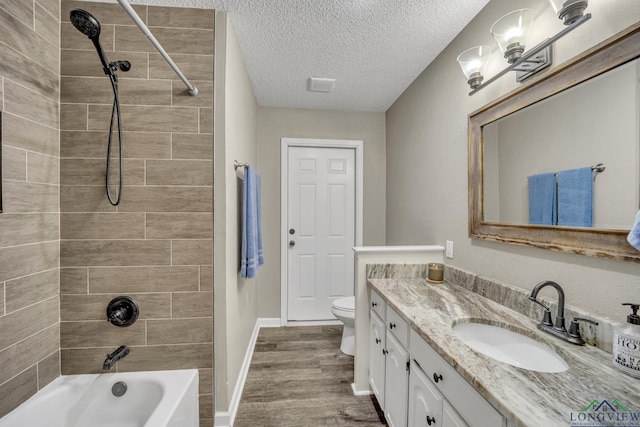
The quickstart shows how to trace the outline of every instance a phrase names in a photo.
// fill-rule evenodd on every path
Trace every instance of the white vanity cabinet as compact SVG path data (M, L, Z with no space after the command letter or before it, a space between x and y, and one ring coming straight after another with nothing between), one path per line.
M370 326L369 383L381 407L384 411L386 419L390 427L403 427L407 425L408 372L409 354L407 350L409 333L409 326L391 307L387 307L385 301L372 290L371 295Z
M411 418L409 426L451 427L458 426L485 427L506 427L506 419L492 406L461 376L415 331L411 329L409 341L411 350L412 366L410 393L417 392L416 396L409 395L410 413L415 414L415 419ZM412 407L422 405L426 408L424 418L420 419L422 409L411 412ZM430 400L423 396L440 396L441 405L438 409L437 397ZM427 421L428 411L432 411L431 418L435 419L431 424Z

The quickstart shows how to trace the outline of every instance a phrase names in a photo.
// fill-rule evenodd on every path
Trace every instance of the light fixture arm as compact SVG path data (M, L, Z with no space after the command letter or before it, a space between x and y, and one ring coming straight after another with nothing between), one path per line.
M469 93L469 97L510 71L516 70L524 63L531 60L539 53L564 36L591 18L591 14L586 14L567 26L562 30L553 36L543 41L526 52L516 61L492 77L481 84Z

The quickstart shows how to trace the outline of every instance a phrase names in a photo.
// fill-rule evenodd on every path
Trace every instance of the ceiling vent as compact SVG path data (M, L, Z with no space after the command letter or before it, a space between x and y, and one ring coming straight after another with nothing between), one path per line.
M308 80L308 90L314 92L330 92L334 91L336 79L330 78L320 78L310 77Z

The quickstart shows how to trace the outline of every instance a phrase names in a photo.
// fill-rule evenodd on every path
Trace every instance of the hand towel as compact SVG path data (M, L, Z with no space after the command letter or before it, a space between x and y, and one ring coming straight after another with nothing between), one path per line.
M244 173L242 218L242 237L241 260L241 278L252 278L257 277L258 267L264 263L262 252L262 247L260 197L260 177L251 166L246 166Z
M640 251L640 210L636 215L634 223L627 237L627 241L636 249Z
M584 167L582 168L566 170L558 172L558 225L567 226L592 227L593 197L593 176L591 167Z
M554 173L544 173L533 175L528 177L529 222L531 224L555 225L556 221L556 178Z

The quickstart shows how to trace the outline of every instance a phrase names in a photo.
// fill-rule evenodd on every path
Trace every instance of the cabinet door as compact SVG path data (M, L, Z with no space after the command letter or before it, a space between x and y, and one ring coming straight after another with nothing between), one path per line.
M443 401L442 420L442 427L468 427L468 425L453 408L447 400Z
M408 353L393 334L387 331L386 340L386 347L387 351L385 365L385 416L390 427L403 427L407 426L408 374L407 363L409 359Z
M373 392L381 408L384 409L385 405L384 397L385 381L385 355L382 350L385 350L385 324L381 318L372 310L370 312L370 326L369 349L369 382Z
M443 397L431 383L419 366L413 361L411 365L409 384L409 406L408 427L443 427L442 411Z

